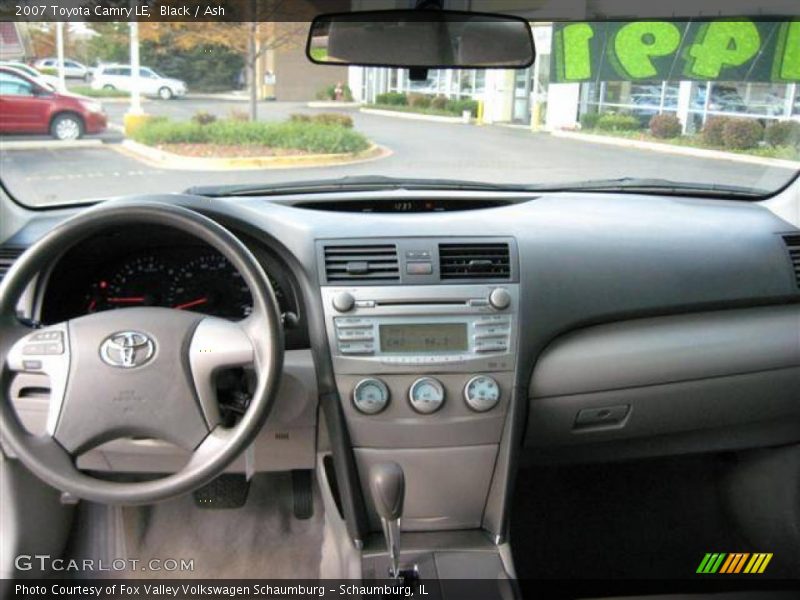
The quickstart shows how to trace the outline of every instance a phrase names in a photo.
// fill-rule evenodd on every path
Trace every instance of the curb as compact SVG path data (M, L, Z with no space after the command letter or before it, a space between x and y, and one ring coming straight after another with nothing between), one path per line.
M390 156L392 152L384 147L373 144L366 150L357 154L323 154L292 156L210 158L186 157L141 144L132 140L124 140L121 144L113 146L115 150L156 167L170 170L211 171L269 169L281 169L348 165L376 160Z
M705 158L753 164L764 166L786 168L796 170L800 167L800 161L754 156L709 149L681 146L638 140L559 130L554 130L549 133L555 137L591 142L608 145L655 151L699 158Z
M0 139L0 150L15 150L50 149L66 149L103 146L103 139L83 139L68 141L62 141L53 139L41 140L25 140L11 141Z
M86 96L94 100L99 102L102 104L130 104L130 97L121 97L115 98L113 97L109 98ZM140 100L142 104L151 101L143 97L142 96Z
M455 116L451 117L435 115L428 115L419 113L395 111L378 109L365 108L361 108L360 113L368 114L406 119L427 121L458 124L472 124L464 121L462 117Z
M307 107L312 108L358 108L363 105L359 102L346 102L324 101L311 101L307 103Z

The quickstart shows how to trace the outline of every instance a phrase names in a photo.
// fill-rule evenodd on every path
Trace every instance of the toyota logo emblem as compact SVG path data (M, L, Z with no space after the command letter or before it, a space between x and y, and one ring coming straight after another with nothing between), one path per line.
M112 334L104 340L100 347L100 355L103 361L113 367L129 369L143 365L149 361L155 353L155 342L147 335L137 331L124 331Z

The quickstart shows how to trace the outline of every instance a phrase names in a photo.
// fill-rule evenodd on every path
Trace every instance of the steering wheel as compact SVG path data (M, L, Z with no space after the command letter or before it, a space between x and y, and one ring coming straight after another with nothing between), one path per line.
M117 202L85 212L60 224L30 248L13 264L0 285L0 438L32 472L53 487L83 499L112 504L138 504L155 502L194 490L217 476L251 443L269 414L281 373L284 348L277 303L267 277L252 253L226 229L194 211L170 205L146 202ZM28 283L67 249L94 233L135 224L170 226L201 239L222 253L241 274L252 294L253 312L239 323L174 309L152 307L128 308L88 315L38 329L27 327L16 318L16 306ZM190 452L189 461L175 474L144 482L121 482L95 478L77 469L76 457L110 440L127 436L142 436L167 441ZM46 432L35 436L25 429L12 406L9 389L14 372L43 373L50 377L51 392ZM220 368L252 366L258 379L250 405L234 427L221 426L213 379Z

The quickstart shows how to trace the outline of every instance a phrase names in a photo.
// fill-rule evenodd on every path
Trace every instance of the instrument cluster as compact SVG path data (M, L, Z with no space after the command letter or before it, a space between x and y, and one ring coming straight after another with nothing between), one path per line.
M55 323L102 311L151 306L190 311L233 320L243 319L251 313L253 306L250 290L241 275L225 257L215 249L191 237L179 235L173 230L132 228L128 231L105 234L83 241L65 253L48 275L40 312L40 320L44 323ZM251 247L268 276L285 323L287 348L307 347L307 331L300 318L300 306L291 275L280 259L267 248Z

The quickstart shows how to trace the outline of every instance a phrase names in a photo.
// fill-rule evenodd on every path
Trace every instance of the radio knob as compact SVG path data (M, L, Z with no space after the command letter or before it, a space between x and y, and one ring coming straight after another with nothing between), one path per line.
M496 288L489 294L489 302L494 309L501 310L508 308L511 303L511 295L506 288Z
M334 296L332 303L334 308L339 312L347 312L353 309L355 305L355 299L352 294L345 292L341 292Z

